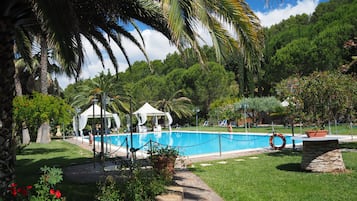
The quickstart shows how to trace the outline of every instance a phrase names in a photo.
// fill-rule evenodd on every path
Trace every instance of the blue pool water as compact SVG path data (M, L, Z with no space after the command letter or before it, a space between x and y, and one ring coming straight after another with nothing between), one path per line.
M264 148L270 148L269 139L272 134L239 134L221 133L187 132L159 132L161 133L133 134L133 147L144 151L149 149L150 140L158 143L164 146L168 145L179 149L180 155L189 156L218 153L220 152L227 152L251 149ZM104 142L107 142L116 146L126 146L126 138L130 147L130 134L122 134L120 135L109 135L104 137ZM280 146L282 142L281 138L275 137L274 142L275 146ZM292 143L291 136L285 136L287 145ZM98 135L95 140L100 142L100 138Z

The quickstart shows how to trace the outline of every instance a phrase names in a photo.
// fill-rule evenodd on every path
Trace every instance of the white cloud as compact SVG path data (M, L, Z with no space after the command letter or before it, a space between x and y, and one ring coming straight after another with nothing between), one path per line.
M292 16L304 13L308 14L312 14L317 6L319 2L318 0L303 0L297 2L297 5L293 6L291 4L287 4L285 8L279 8L271 10L267 12L261 12L259 11L255 12L258 17L261 21L262 26L266 27L270 27L272 25L277 24L282 21L282 20L287 19L291 16Z
M318 0L301 0L294 6L287 4L285 8L279 8L273 9L267 12L263 12L257 11L255 12L261 21L261 22L264 27L268 27L290 17L290 16L304 13L309 14L313 13L318 4ZM172 53L176 50L162 34L156 31L147 29L142 32L145 43L145 49L150 60L154 60L158 59L161 60L165 58L167 54ZM101 72L105 72L109 69L112 73L116 72L109 58L105 55L104 62L105 68L103 69L102 65L95 52L87 40L83 39L86 52L85 61L80 78L81 79L93 78ZM122 42L132 64L133 62L140 60L145 60L145 58L141 51L131 42L124 38ZM126 61L118 47L112 42L111 46L115 55L117 58L119 66L119 72L125 71L128 66ZM60 86L64 89L69 84L74 82L74 80L63 76L57 76ZM198 26L199 32L206 43L211 44L207 31L203 30L202 27ZM136 32L132 32L132 34L140 40Z
M115 74L115 69L110 59L105 52L103 47L101 47L104 57L104 69L91 44L87 40L83 38L83 45L85 49L85 55L84 64L82 68L82 72L79 79L84 79L93 78L101 72L107 72L109 68L111 73ZM145 42L145 46L144 48L150 60L154 60L158 59L161 60L165 58L168 53L173 53L178 49L169 43L169 41L162 34L154 30L147 29L142 32L142 36ZM123 38L122 41L123 45L131 63L140 60L146 60L143 54L136 45L127 39ZM122 53L117 45L113 42L111 42L111 46L115 56L116 56L119 67L118 71L120 72L124 71L129 67ZM74 78L71 79L62 75L56 77L60 85L63 89L70 84L74 82ZM135 32L131 33L140 41L138 34Z

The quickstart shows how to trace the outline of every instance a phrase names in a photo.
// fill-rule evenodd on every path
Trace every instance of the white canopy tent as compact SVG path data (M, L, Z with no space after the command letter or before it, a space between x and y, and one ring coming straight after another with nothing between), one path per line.
M102 111L102 117L107 119L108 118L113 118L116 125L116 128L119 129L120 127L120 120L118 114L108 112L103 110L100 106L96 105L93 105L87 109L82 113L79 116L78 123L79 126L77 127L77 122L75 116L73 119L73 124L74 128L77 128L80 130L81 135L83 135L83 130L87 124L88 118L101 118L101 109ZM108 128L112 127L111 126L110 121L108 121ZM93 106L94 108L94 114L93 111Z
M167 112L166 113L159 110L155 108L148 103L146 102L143 106L133 113L137 117L138 121L138 126L139 132L147 132L147 130L145 126L143 125L145 124L147 120L147 116L153 116L155 121L155 124L154 131L161 131L161 127L162 126L158 125L158 121L157 117L160 116L165 116L169 119L168 120L169 129L171 129L172 119L171 115Z

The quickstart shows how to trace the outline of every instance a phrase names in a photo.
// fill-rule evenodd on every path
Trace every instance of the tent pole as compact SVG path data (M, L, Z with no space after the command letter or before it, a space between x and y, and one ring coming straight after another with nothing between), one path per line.
M129 115L130 119L130 145L131 159L132 163L134 159L133 155L135 150L134 151L133 144L133 132L132 117L132 100L131 96L129 96L130 100L130 117Z
M104 135L103 128L103 108L102 110L103 106L103 97L105 97L105 93L102 93L101 102L100 118L101 120L101 130L100 128L101 134L101 151L100 156L102 161L104 161L104 138L103 133Z
M95 164L96 162L95 157L96 151L95 142L95 138L96 132L94 118L95 120L95 110L94 106L97 100L95 97L94 99L92 99L93 112L92 127L92 132L91 130L93 137L93 161L94 163L93 164L95 169Z

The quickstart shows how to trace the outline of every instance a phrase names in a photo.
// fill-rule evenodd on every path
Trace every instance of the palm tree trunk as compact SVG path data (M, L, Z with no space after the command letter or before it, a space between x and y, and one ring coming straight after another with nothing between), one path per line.
M16 94L17 96L21 96L23 95L22 92L22 87L20 79L19 71L18 67L17 69L15 65L15 73L14 78L15 88Z
M41 34L40 38L41 52L41 62L40 60L41 66L40 65L41 71L40 77L41 89L41 93L47 95L48 93L48 82L47 75L48 71L47 62L48 62L47 57L48 59L47 50L48 49L47 42L47 38L45 34Z
M10 19L0 18L0 87L0 155L0 199L5 196L7 189L9 184L14 181L15 173L14 174L15 158L15 145L12 139L12 123L13 125L12 116L12 102L14 98L15 89L14 76L15 74L13 46L14 44L14 28L13 24Z

